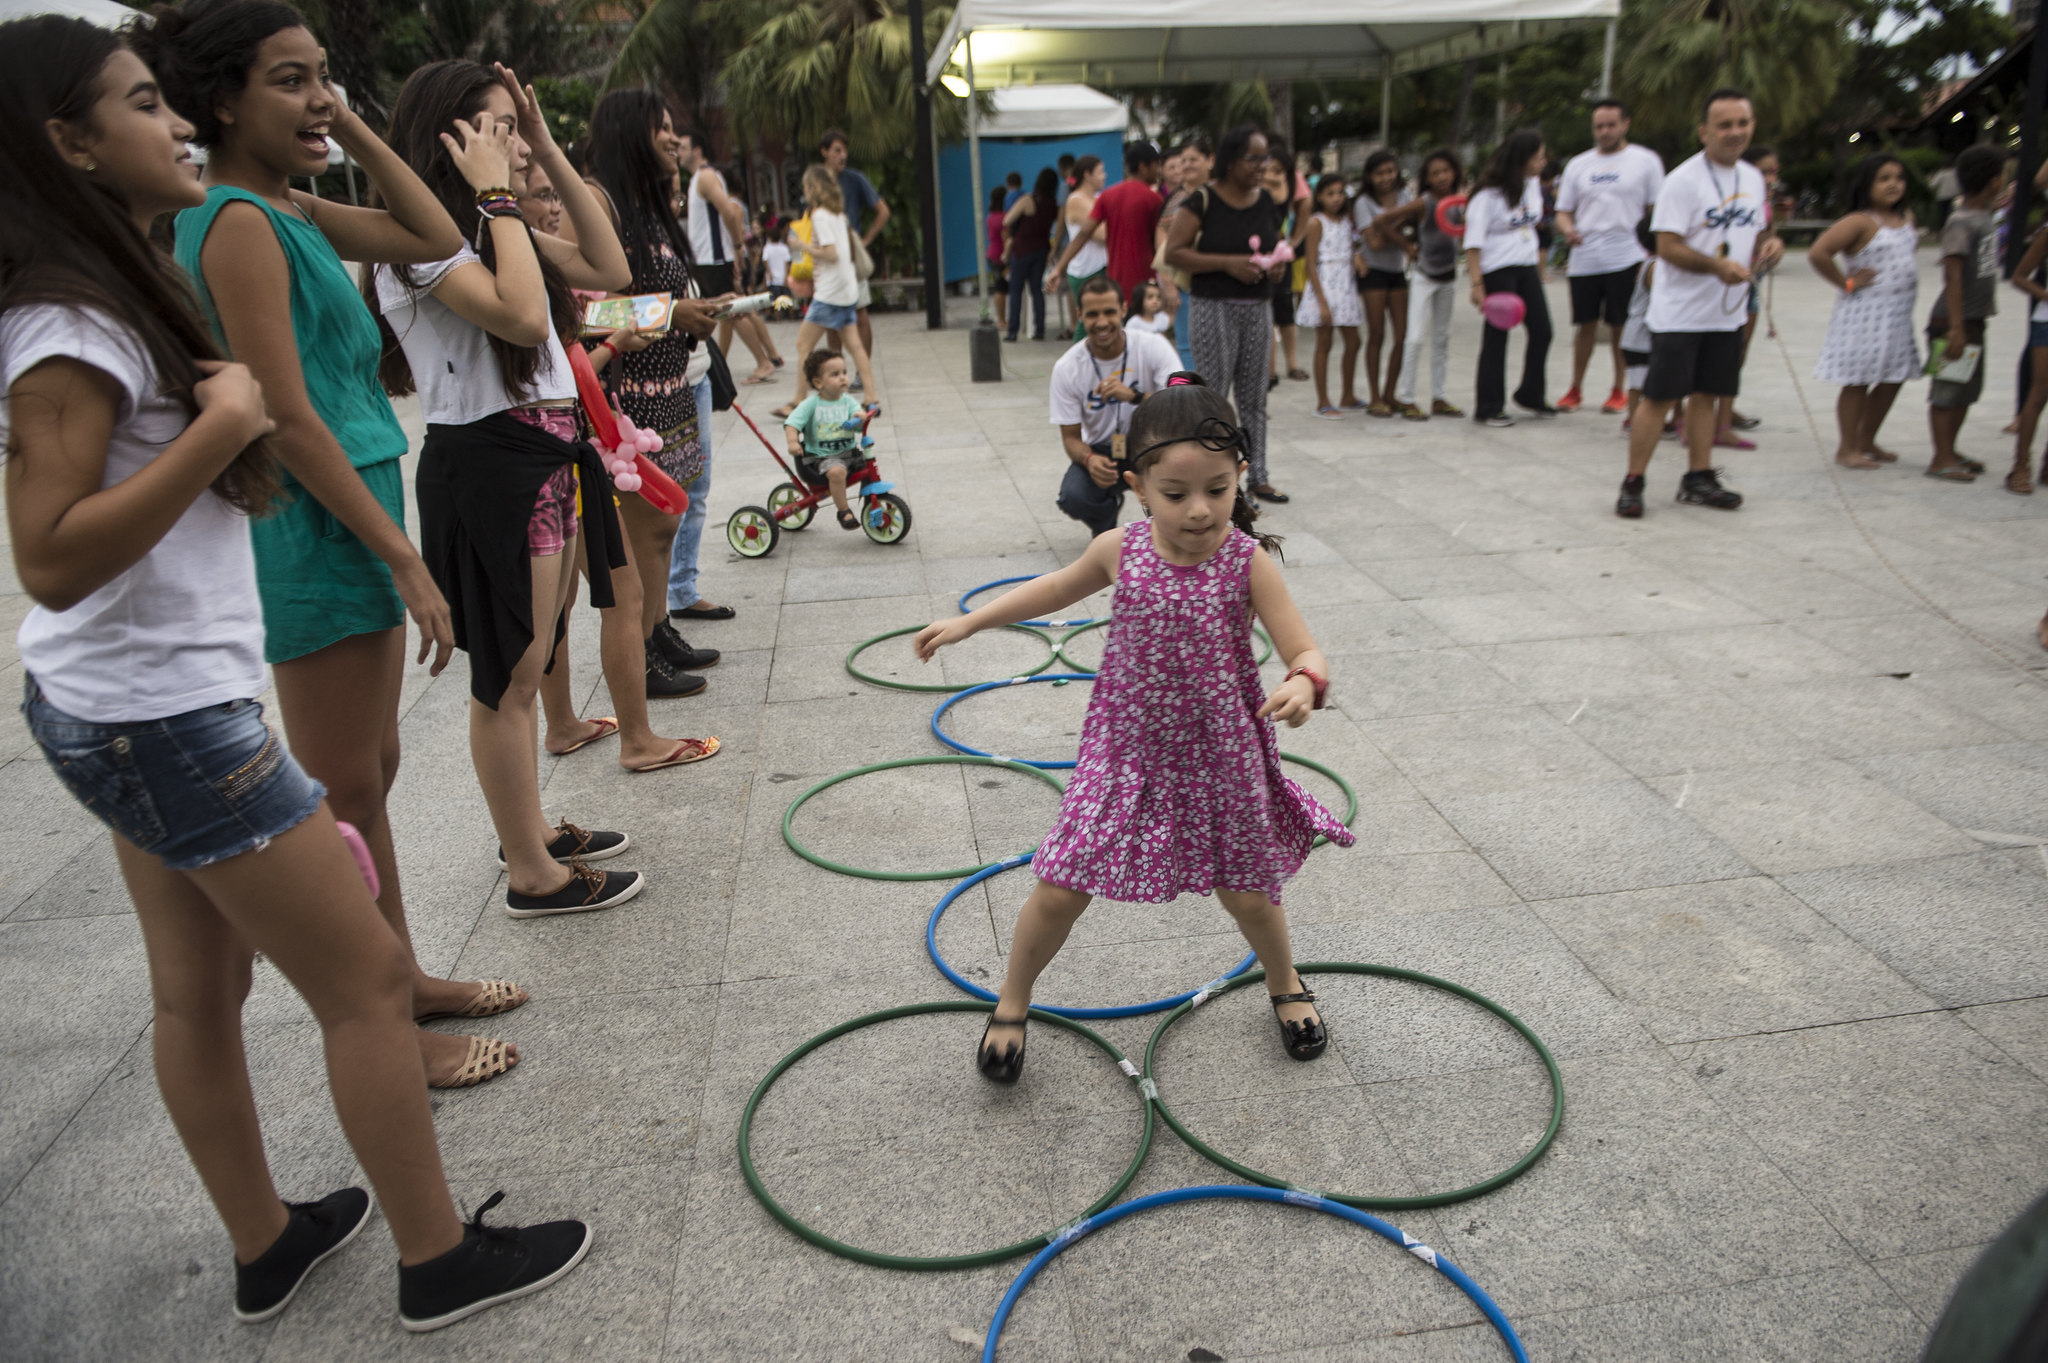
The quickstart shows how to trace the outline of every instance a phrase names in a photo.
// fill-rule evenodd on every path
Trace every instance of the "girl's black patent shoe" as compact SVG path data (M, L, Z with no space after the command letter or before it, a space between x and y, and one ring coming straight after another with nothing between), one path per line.
M992 1011L986 1024L976 1052L977 1069L990 1081L1007 1085L1016 1083L1021 1074L1025 1056L1025 1037L1007 1044L999 1054L988 1046L988 1030L999 1020ZM1014 1023L1006 1021L1006 1025L1025 1027L1029 1016Z
M1277 1021L1282 1033L1284 1050L1296 1061L1309 1061L1319 1056L1328 1045L1328 1033L1319 1016L1305 1021L1292 1021L1278 1016L1279 1007L1284 1004L1300 1003L1315 1004L1318 995L1310 991L1269 996L1269 1001L1274 1007Z

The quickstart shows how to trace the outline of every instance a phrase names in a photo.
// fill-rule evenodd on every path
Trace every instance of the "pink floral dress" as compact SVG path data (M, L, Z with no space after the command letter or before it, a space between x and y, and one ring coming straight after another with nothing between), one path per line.
M1149 519L1125 525L1105 654L1084 723L1079 757L1054 826L1033 861L1038 877L1062 888L1123 901L1154 903L1217 889L1268 895L1278 902L1283 883L1299 869L1318 833L1346 847L1355 837L1335 816L1281 771L1273 722L1256 717L1265 697L1251 644L1250 568L1258 542L1235 528L1208 561L1190 568L1167 563L1155 548Z

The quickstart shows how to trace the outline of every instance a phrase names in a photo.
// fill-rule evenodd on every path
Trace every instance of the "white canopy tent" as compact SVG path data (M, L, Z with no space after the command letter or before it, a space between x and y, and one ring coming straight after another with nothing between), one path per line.
M0 22L38 15L58 15L86 20L103 27L113 28L137 16L137 11L112 0L0 0Z
M1080 83L1078 84L1022 85L996 89L991 94L992 112L980 120L980 134L991 137L1057 136L1092 133L1122 133L1130 123L1130 113L1122 101Z
M1080 83L1100 87L1138 87L1252 80L1357 79L1381 81L1383 131L1387 123L1392 76L1455 62L1495 56L1583 25L1606 23L1607 41L1599 89L1610 89L1615 26L1621 0L1153 0L1123 8L1097 0L960 0L928 64L927 80L967 96L973 201L983 203L975 92L1052 83ZM984 264L980 292L988 296Z

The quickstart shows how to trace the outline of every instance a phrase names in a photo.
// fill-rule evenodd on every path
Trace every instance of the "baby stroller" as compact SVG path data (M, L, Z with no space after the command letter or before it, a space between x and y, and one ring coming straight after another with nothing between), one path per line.
M761 558L774 551L782 531L801 531L809 525L818 506L831 498L824 471L800 459L795 469L736 402L731 408L758 438L788 478L769 492L766 506L744 505L732 512L725 529L730 547L744 558ZM880 408L869 405L859 422L861 459L847 474L848 500L856 505L861 529L871 541L884 546L903 542L911 526L911 509L893 490L893 484L882 481L870 451L874 443L866 429Z

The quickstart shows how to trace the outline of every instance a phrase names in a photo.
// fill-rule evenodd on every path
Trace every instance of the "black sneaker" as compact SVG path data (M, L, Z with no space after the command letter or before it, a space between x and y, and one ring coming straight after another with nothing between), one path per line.
M636 897L644 887L644 877L638 872L601 872L574 860L569 863L571 877L558 891L544 895L528 895L507 889L506 914L517 919L604 910Z
M691 648L668 619L663 619L655 628L651 640L675 670L682 672L704 669L717 664L721 657L719 650Z
M677 671L651 637L645 644L646 686L648 699L688 697L702 692L707 686L706 679L698 674Z
M266 1251L250 1265L235 1264L236 1288L234 1314L243 1323L267 1321L282 1312L315 1266L350 1242L366 1224L374 1202L368 1192L349 1186L313 1203L285 1203L289 1214L286 1228Z
M599 830L585 830L565 819L558 827L556 836L548 846L549 855L558 863L567 864L578 860L587 862L612 858L631 848L630 837L623 833ZM497 863L502 870L506 865L501 845L498 850Z
M1616 514L1625 518L1641 518L1644 513L1643 493L1645 489L1645 479L1643 475L1629 475L1624 478L1616 505Z
M1717 470L1709 469L1689 471L1683 476L1676 498L1677 502L1701 505L1726 510L1738 509L1743 503L1743 495L1721 487Z
M1475 417L1475 421L1484 426L1491 428L1512 428L1516 423L1514 418L1504 413L1496 413L1491 415Z
M1532 407L1518 402L1516 405L1520 406L1528 419L1541 420L1555 419L1559 414L1558 409L1548 405Z
M501 1190L487 1199L466 1225L462 1244L445 1254L416 1265L400 1267L400 1320L406 1331L423 1332L439 1329L498 1304L546 1288L576 1267L586 1255L592 1238L589 1226L577 1220L565 1220L518 1228L483 1226L482 1217L504 1199Z

